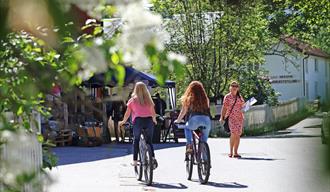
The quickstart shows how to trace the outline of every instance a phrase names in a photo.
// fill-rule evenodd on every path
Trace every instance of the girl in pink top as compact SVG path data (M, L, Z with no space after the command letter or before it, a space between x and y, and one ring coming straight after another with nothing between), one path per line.
M143 82L138 82L135 86L131 99L127 102L127 109L125 113L124 118L119 124L121 126L126 123L126 122L130 116L132 117L133 129L133 134L134 138L133 143L134 148L133 149L133 161L132 165L135 166L137 165L137 160L139 148L139 144L142 128L146 128L147 135L146 142L151 145L152 155L154 159L154 164L156 164L156 161L154 157L154 151L152 143L153 133L154 127L156 123L156 114L154 108L154 104L152 100L151 96L146 86Z

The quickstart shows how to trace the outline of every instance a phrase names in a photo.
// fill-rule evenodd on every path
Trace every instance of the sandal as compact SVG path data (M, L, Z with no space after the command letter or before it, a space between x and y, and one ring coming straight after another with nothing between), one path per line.
M153 157L153 169L156 169L158 167L158 163L156 159Z
M187 144L186 147L186 154L190 154L194 152L193 151L192 146L193 148L192 144Z
M236 155L235 153L234 158L241 158L241 155L237 154Z
M234 156L232 154L228 154L228 157L231 158Z

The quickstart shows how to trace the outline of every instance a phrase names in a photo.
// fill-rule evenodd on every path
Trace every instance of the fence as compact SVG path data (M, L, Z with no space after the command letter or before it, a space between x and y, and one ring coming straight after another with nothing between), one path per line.
M37 139L35 133L27 133L23 130L15 133L11 132L5 133L3 137L5 137L6 143L2 147L0 159L1 161L1 166L0 168L1 172L0 176L4 179L6 183L14 183L16 176L20 175L24 173L30 174L34 173L38 173L41 168L42 164L42 148L41 144ZM33 113L33 119L35 119L35 122L31 122L30 125L33 130L39 130L40 126L40 114L36 113ZM27 192L31 192L36 191L33 184L24 184L22 191ZM6 113L8 119L13 119L14 116L10 113ZM37 179L40 181L41 177L40 175L37 175ZM42 187L41 185L37 187Z
M281 103L280 103L276 106L271 107L267 105L265 105L253 106L249 111L245 113L245 118L244 127L250 129L248 128L258 127L258 126L278 121L295 113L296 113L303 108L304 99L295 98Z
M280 103L276 106L271 107L266 104L262 105L252 106L249 111L247 111L244 115L245 119L244 120L244 125L245 129L252 129L259 126L270 123L278 121L292 114L296 113L303 108L305 104L305 100L300 98L295 98L290 100L283 102ZM220 126L219 122L217 120L213 120L215 121L212 121L212 128L216 128Z

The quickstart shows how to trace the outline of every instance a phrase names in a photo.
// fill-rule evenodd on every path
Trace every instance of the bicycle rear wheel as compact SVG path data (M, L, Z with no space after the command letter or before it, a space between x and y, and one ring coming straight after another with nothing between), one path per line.
M186 168L187 180L191 180L193 169L194 157L193 153L189 153L187 154L186 155L186 160L185 158L186 164Z
M145 151L144 158L143 168L144 172L145 180L146 183L149 187L152 183L153 179L153 160L152 155L151 148L148 144L147 146L147 150Z
M141 157L141 153L139 150L138 157L138 165L133 167L135 168L134 169L136 177L138 181L141 181L142 177L142 172L143 174L142 169L142 164Z
M198 172L199 180L201 184L206 184L208 181L210 175L211 161L210 152L208 144L204 142L200 142L198 146L198 154L197 158L198 168Z

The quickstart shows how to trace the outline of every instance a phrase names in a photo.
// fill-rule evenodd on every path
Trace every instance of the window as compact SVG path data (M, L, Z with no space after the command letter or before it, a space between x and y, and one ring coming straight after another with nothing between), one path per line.
M314 85L314 89L315 99L317 99L318 95L319 97L318 90L318 82L315 82Z
M315 72L318 72L318 61L315 57L314 62L315 60Z

